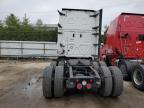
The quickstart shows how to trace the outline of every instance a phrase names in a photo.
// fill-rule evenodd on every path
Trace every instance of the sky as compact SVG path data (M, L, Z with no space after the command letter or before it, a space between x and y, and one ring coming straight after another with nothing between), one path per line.
M0 0L0 20L4 19L5 17L11 13L13 13L21 19L23 18L25 13L30 20L30 22L34 24L39 18L43 20L43 23L48 24L57 24L58 22L58 16L57 9L61 10L61 8L70 8L87 9L91 9L98 10L102 8L103 8L103 26L111 24L109 23L122 12L139 13L140 13L144 14L144 0Z

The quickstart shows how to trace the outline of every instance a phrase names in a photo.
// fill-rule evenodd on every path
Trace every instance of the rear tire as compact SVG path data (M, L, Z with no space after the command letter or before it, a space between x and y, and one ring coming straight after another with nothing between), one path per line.
M53 92L52 89L52 77L53 67L51 66L49 66L45 68L43 72L43 79L42 83L43 95L45 98L51 98L53 93L51 92Z
M100 95L106 97L111 95L112 89L112 78L111 73L108 67L104 66L102 66L99 68L99 72L101 72L100 76L101 78L101 88L99 90Z
M123 80L128 81L130 80L130 77L129 77L127 64L125 60L120 60L118 63L118 67L119 67L121 71L123 76Z
M136 67L134 66L139 64L136 62L131 61L127 60L120 60L118 64L118 66L120 69L123 75L123 79L127 81L131 80L131 76L133 69L133 67Z
M100 66L107 66L105 62L103 61L101 61L99 62Z
M133 67L132 76L132 83L134 86L135 87L140 90L144 90L144 69L138 64Z
M62 97L64 94L64 67L62 66L56 66L55 70L55 74L54 87L54 96L57 97Z
M117 97L115 96L120 96L122 94L123 88L123 77L122 73L118 67L114 66L110 66L109 69L112 75L113 85L112 90L112 94L110 95Z

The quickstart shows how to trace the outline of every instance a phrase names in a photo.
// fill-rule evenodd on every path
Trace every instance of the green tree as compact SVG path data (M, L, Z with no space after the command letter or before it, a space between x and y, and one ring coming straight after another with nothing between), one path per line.
M21 24L19 19L13 14L10 14L10 16L7 16L5 22L6 26L9 27L16 27L16 28L20 27L20 23Z
M26 13L23 18L22 25L24 26L28 26L29 24L29 20L26 15Z
M36 23L36 27L37 26L39 27L43 25L43 23L41 19L38 19Z
M3 26L3 23L1 19L0 21L0 28L4 27Z
M48 27L44 26L43 25L42 20L40 19L37 20L37 24L36 25L38 26L32 26L29 21L29 20L26 15L25 13L23 20L21 22L18 17L17 18L14 14L10 14L10 15L6 17L5 21L4 21L0 21L0 40L8 40L25 41L56 41L57 37L57 30L51 30L46 28ZM3 22L5 23L3 25ZM4 25L5 25L6 26L2 26Z
M25 30L23 31L28 31L32 30L32 26L30 24L29 20L26 15L26 13L23 18L23 20L21 24L22 31Z

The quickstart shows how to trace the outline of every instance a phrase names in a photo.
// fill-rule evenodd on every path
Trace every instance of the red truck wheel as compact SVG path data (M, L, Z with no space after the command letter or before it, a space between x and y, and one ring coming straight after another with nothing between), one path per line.
M144 90L144 69L140 66L142 65L138 64L133 67L132 76L132 83L134 86L135 87L140 90Z
M120 60L118 63L118 67L119 67L123 75L123 80L127 80L126 81L130 80L130 76L129 71L131 69L129 69L131 66L129 62L130 61L124 60Z

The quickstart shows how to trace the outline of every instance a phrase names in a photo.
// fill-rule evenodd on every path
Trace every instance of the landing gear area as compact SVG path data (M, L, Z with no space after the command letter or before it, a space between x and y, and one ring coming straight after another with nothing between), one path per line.
M135 61L127 60L122 60L124 59L120 60L118 63L118 66L122 72L124 80L130 81L131 80L133 85L135 85L133 86L140 90L144 90L144 65L141 64Z
M58 98L63 97L65 92L68 91L76 90L79 91L93 91L101 95L102 96L108 97L113 96L115 97L120 96L123 90L123 77L121 71L115 66L113 66L107 67L105 63L103 62L97 62L90 59L75 59L68 58L64 59L58 59L57 62L54 62L49 66L43 71L43 93L44 97L49 98L56 97Z

